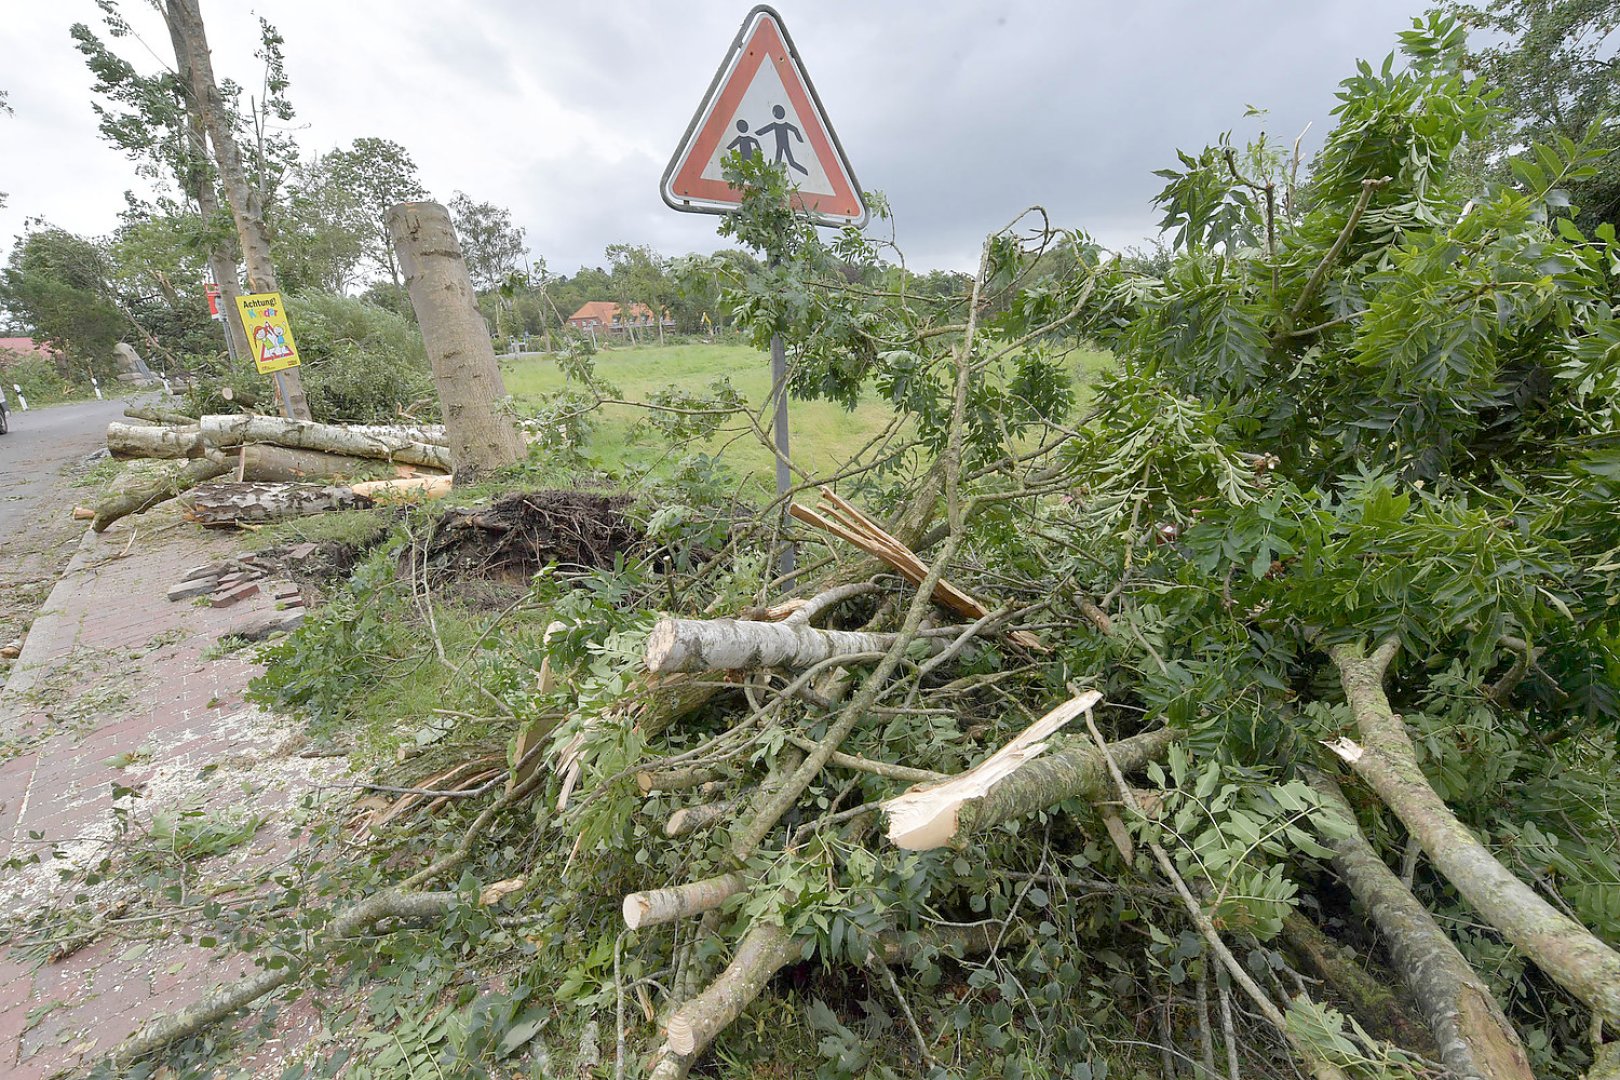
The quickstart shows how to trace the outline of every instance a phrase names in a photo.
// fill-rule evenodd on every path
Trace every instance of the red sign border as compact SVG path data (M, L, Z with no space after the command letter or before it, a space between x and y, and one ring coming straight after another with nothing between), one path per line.
M702 178L701 174L724 133L713 121L717 116L729 117L767 56L779 65L779 77L806 130L805 135L832 183L833 196L799 193L798 206L826 225L863 227L871 217L853 171L800 56L778 11L763 3L750 10L663 174L659 190L666 204L677 211L716 214L731 212L740 202L740 193L725 182ZM838 168L826 170L829 162Z

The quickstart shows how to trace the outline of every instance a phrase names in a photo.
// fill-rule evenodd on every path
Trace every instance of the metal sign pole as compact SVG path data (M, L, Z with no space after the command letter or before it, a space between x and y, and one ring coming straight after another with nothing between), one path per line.
M287 389L282 371L276 371L272 375L282 414L286 418L292 419L293 415Z
M779 499L786 495L792 484L789 443L787 371L784 342L779 334L773 334L771 341L772 387L777 396L775 404L774 425L776 453L776 486ZM790 540L784 543L778 555L778 574L783 577L793 573L796 562L796 547ZM784 501L782 508L784 526L787 521L787 505Z

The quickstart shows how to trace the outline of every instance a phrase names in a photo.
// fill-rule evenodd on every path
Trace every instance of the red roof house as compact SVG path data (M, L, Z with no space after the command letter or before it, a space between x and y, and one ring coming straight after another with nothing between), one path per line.
M631 304L627 319L620 304L606 301L592 301L584 304L567 320L570 326L580 329L601 328L611 330L619 330L654 326L652 309L639 303ZM666 312L663 323L667 327L673 325L673 321Z
M54 359L54 351L30 337L0 337L0 367L11 359L36 356L43 359Z

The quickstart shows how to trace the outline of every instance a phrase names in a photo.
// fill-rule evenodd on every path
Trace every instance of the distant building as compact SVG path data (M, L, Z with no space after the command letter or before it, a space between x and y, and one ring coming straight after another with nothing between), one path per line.
M582 305L567 321L570 326L582 330L603 330L609 332L624 332L630 329L655 328L653 311L645 305L637 303L630 305L628 317L624 315L620 304L607 301L591 301ZM671 330L674 326L674 319L666 312L663 317L663 327Z
M0 366L4 366L14 358L36 357L48 360L55 360L55 351L29 337L0 337Z

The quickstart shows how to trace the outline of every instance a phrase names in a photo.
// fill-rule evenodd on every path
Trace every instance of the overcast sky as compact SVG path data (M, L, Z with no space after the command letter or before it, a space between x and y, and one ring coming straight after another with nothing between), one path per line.
M1199 148L1228 128L1291 139L1310 121L1317 137L1330 126L1334 89L1359 57L1382 58L1423 0L1090 0L977 3L960 0L778 0L780 10L864 188L884 191L893 206L899 243L913 267L970 268L981 236L1033 202L1045 205L1058 225L1083 228L1112 248L1141 243L1156 231L1150 200L1176 147ZM446 202L455 189L508 207L554 273L600 263L609 242L647 242L669 255L718 247L711 217L674 213L659 200L659 176L750 5L744 0L453 0L287 0L258 4L202 0L218 74L257 87L255 9L276 23L284 35L299 142L321 153L360 136L382 136L406 145L432 195ZM15 116L0 116L0 187L10 198L0 217L0 251L33 215L82 233L104 234L115 226L125 190L147 191L128 161L97 135L88 70L67 35L73 21L100 22L92 0L0 0L0 88L9 89ZM172 59L164 32L141 0L124 0L143 40L117 44L143 70ZM1250 104L1271 110L1263 120L1243 119Z

